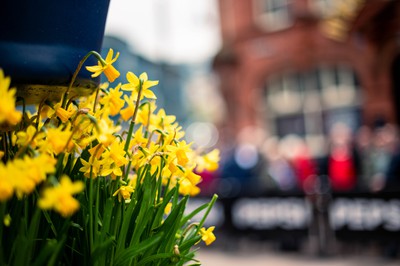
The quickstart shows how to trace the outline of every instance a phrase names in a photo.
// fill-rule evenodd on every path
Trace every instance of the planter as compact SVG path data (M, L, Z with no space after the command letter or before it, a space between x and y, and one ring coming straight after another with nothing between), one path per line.
M6 74L12 77L12 85L17 88L17 95L25 98L27 103L38 103L44 99L59 100L62 94L67 88L73 74L80 60L91 50L100 51L104 34L105 24L110 0L4 0L0 10L0 66ZM99 79L90 78L90 73L86 71L81 71L73 85L72 93L80 95L90 94L99 85ZM97 64L97 60L92 57L85 64L92 65Z

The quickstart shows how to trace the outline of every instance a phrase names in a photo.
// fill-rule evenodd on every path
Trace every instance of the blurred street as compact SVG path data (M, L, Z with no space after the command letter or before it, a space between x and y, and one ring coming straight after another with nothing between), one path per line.
M252 266L263 266L267 265L280 266L317 266L321 265L328 266L373 266L377 265L382 266L391 266L400 265L400 260L390 260L374 256L356 256L352 255L340 256L335 256L323 258L297 253L284 253L277 251L251 252L229 252L229 253L211 249L201 249L198 257L204 266L219 266L223 265L236 266L241 266L245 265Z

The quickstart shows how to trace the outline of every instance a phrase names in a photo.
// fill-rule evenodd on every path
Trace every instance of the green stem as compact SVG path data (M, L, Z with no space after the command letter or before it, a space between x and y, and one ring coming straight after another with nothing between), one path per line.
M140 100L142 92L142 80L140 80L139 89L137 98L135 106L134 113L130 122L130 125L126 142L124 148L125 152L127 152L129 147L130 142L132 137L132 133L135 125L135 122L137 114L139 107Z
M67 101L68 96L71 89L75 81L77 76L81 69L85 61L92 55L93 55L100 61L102 65L105 65L106 63L99 53L98 53L95 51L90 51L89 53L85 55L79 63L73 75L66 92L64 93L62 101L62 108L65 108Z
M94 207L95 211L93 215L94 215L94 220L92 220L92 222L94 221L94 229L92 238L94 243L98 243L98 235L99 227L98 229L99 221L99 200L100 202L99 196L100 184L100 180L98 179L96 179L96 185L95 189L96 189L95 201L95 205ZM93 251L94 251L95 247L91 248L91 255ZM91 209L93 209L92 207Z
M93 109L93 113L95 113L96 109L98 95L99 93L100 87L97 87L95 96L94 100Z
M46 210L42 210L42 212L46 220L50 226L51 229L54 234L55 237L57 237L57 232L55 227L47 211ZM38 198L40 197L38 192L36 189L35 192L34 191L36 197Z
M200 222L199 221L199 226L198 226L196 234L197 233L198 233L203 226L204 223L211 210L215 203L218 197L216 194L214 194L205 213Z
M4 156L3 161L6 162L9 158L8 159L9 155L9 151L7 143L7 135L5 131L2 135L2 143L3 141L2 146L4 147L2 147L4 152Z
M147 124L145 128L145 132L144 137L147 138L148 136L150 123L151 113L151 103L148 101L147 101L142 104L141 104L139 108L141 108L145 106L146 105L147 105L149 110L148 111Z
M32 260L33 253L34 251L36 239L40 221L40 210L39 208L35 208L35 210L30 222L28 230L27 243L28 247L27 250L27 254L25 254L29 262L30 261Z
M133 160L129 160L128 164L127 165L126 169L123 169L127 172L124 173L124 179L122 180L126 181L128 180L129 172L131 167L132 161Z
M2 234L3 236L4 219L6 208L6 202L2 203L0 203L0 239L1 243L4 243ZM4 248L3 244L0 248L0 263L1 265L5 265L4 257L4 253L3 246Z
M91 255L94 249L93 244L93 210L92 206L93 202L93 167L91 166L90 174L89 187L89 247L90 253Z

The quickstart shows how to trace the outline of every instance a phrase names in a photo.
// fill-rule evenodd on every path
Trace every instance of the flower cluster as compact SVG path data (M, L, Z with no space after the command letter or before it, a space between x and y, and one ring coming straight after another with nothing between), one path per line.
M173 252L177 245L186 247L186 259L193 259L189 247L202 239L209 245L215 240L212 227L206 229L202 226L204 219L186 234L178 234L195 214L206 208L210 209L216 198L190 215L184 216L184 206L189 196L196 196L200 191L198 185L201 181L200 173L205 170L213 171L218 167L219 151L215 150L205 153L196 152L184 139L184 132L174 116L167 115L164 109L156 107L156 96L151 89L158 81L149 80L145 72L138 76L131 72L126 73L126 83L115 82L121 75L112 64L117 60L119 53L114 57L111 48L105 60L96 53L90 53L98 57L98 65L86 67L96 77L104 73L109 82L100 86L95 94L85 97L67 99L67 95L58 103L43 102L36 107L36 113L16 110L16 90L10 87L10 80L0 69L0 128L12 126L12 130L4 131L1 136L0 157L0 214L5 226L12 226L20 214L38 226L42 220L51 225L52 232L42 237L43 241L55 237L60 248L70 246L72 254L76 252L76 240L83 236L77 229L75 235L60 239L60 231L73 225L78 228L87 230L84 235L89 239L85 242L91 256L101 248L110 252L109 260L125 258L129 253L134 262L143 257L135 257L131 245L143 242L159 247L152 252L172 252L159 259L177 255ZM44 217L17 209L11 210L19 202L42 211ZM64 219L73 219L62 227L60 222L54 222L57 212ZM12 252L8 261L19 261ZM170 235L169 230L175 230L176 234ZM143 251L136 253L143 256ZM169 238L161 240L161 236ZM89 262L94 262L93 256ZM167 244L160 243L167 240Z

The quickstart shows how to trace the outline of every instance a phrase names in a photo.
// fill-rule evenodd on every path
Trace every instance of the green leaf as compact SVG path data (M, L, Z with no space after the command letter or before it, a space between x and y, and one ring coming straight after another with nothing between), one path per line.
M103 259L107 249L113 245L116 245L115 237L112 236L108 238L108 239L101 243L97 245L92 254L91 253L92 261L95 262L100 258Z
M191 219L199 213L205 209L209 206L209 203L206 203L200 206L189 214L183 218L181 222L181 226L183 226Z
M135 265L137 266L144 265L150 262L155 261L161 259L171 258L171 257L175 255L171 252L169 253L163 253L147 256L146 256Z
M160 248L161 253L162 252L167 252L173 249L173 245L175 244L176 238L176 234L180 228L180 221L183 215L188 197L189 196L185 196L179 203L171 212L160 228L160 232L164 232L165 234L165 239L162 244Z
M160 234L152 237L141 242L137 245L128 247L124 250L117 256L116 257L114 262L116 266L122 265L126 265L126 262L134 258L138 255L146 251L147 249L156 244L162 239L162 234Z
M163 199L162 204L157 207L158 209L155 215L155 217L153 221L152 228L150 229L154 230L158 227L159 227L162 221L162 219L164 215L164 211L167 204L168 204L175 192L176 188L172 188Z
M36 258L36 259L32 265L33 266L38 266L45 265L48 261L51 256L55 253L55 251L60 243L55 239L49 239L48 241L47 239L45 246L42 248L40 250Z

